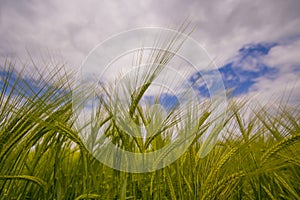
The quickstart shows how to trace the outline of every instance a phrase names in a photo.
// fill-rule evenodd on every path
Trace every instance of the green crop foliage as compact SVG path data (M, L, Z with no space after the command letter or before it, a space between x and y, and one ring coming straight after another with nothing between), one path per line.
M210 112L208 102L198 106L201 114L194 128L188 119L184 124L176 115L170 115L163 123L153 120L154 125L147 130L151 136L144 140L125 133L112 116L114 114L108 102L100 98L98 103L94 105L96 122L87 125L93 130L102 130L104 136L122 149L133 152L152 152L163 147L168 144L173 148L177 148L176 140L171 139L173 130L183 135L188 130L194 130L196 135L187 150L173 163L156 171L145 173L133 173L123 172L107 167L92 156L87 149L74 125L76 118L72 109L72 85L74 81L71 74L65 73L64 66L53 68L46 72L37 67L34 74L29 75L25 70L17 71L12 63L7 61L1 65L1 72L5 72L0 85L0 199L147 199L300 199L300 114L299 105L282 104L252 109L246 118L247 102L230 99L222 135L210 153L203 158L198 157L203 143L200 137L211 124L207 122ZM130 91L130 87L124 86L124 91L131 92L131 101L122 110L127 113L124 117L131 117L137 124L147 124L154 118L159 119L160 113L154 113L140 106L139 101L157 74L161 72L161 66L153 66L143 78L144 86L137 91ZM175 54L160 51L152 54L150 58L154 63L167 64ZM176 52L184 41L178 41L175 36L165 43L168 49ZM108 88L102 88L103 93L109 98L113 98ZM169 152L167 151L153 163L158 165ZM97 145L98 140L94 140L91 134L91 145ZM107 152L96 152L103 155ZM31 84L35 79L35 85Z

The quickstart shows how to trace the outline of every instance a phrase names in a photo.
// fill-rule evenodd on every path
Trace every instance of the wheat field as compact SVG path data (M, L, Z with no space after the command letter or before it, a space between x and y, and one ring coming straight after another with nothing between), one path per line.
M0 84L0 199L123 199L204 199L300 199L300 114L299 105L289 105L283 101L279 105L265 106L256 106L246 118L247 100L241 100L229 99L226 118L224 123L222 135L208 155L203 158L199 158L199 152L203 143L199 138L211 125L205 121L211 113L204 107L198 119L194 138L186 151L173 163L155 171L143 173L136 173L124 172L108 167L100 162L88 151L77 130L74 126L76 119L72 107L72 84L74 80L71 75L65 72L64 67L44 69L44 71L37 67L34 74L26 73L25 67L21 70L17 70L13 64L7 61L1 65L2 78ZM119 127L111 116L112 112L105 101L100 101L97 108L97 123L92 127L102 131L104 136L122 149L133 152L149 152L157 150L170 143L176 148L176 144L167 133L176 129L178 121L174 120L169 123L162 124L159 133L154 135L145 141L127 134ZM144 87L134 94L129 105L128 116L132 117L138 123L146 123L151 117L148 112L139 108L139 101L156 74L162 70L158 67L150 71L146 77ZM159 53L153 56L163 64L172 59L172 54ZM180 126L181 130L190 130L189 123ZM181 42L169 47L175 49L180 48Z

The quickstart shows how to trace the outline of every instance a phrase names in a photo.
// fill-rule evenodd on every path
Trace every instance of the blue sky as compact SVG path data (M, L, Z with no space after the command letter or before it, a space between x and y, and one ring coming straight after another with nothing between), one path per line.
M252 87L256 82L257 79L261 77L272 80L276 79L279 75L279 69L267 65L263 60L264 57L267 56L272 48L279 44L273 43L274 44L266 43L258 43L256 44L249 44L245 45L238 50L236 58L229 62L219 67L219 71L221 75L226 89L232 91L229 93L233 96L237 96L241 95L246 94L250 91ZM203 96L209 96L208 88L207 88L205 83L197 86ZM191 84L195 84L195 80L197 80L201 73L194 73L190 78ZM249 64L250 63L252 68L245 69L243 65Z
M300 12L300 0L268 0L264 1L256 0L235 1L229 0L198 1L194 0L180 1L151 1L147 0L143 1L132 0L124 2L111 0L97 1L62 1L58 0L48 1L16 1L2 0L0 11L0 60L3 64L6 58L15 61L19 67L29 62L28 51L37 63L55 63L65 63L69 70L77 71L88 53L98 44L113 35L133 28L154 26L163 27L177 27L185 18L190 17L192 26L197 27L191 36L203 46L216 63L222 76L226 89L232 89L232 97L239 98L250 97L265 103L271 102L290 92L290 103L299 103L300 97ZM208 95L207 89L204 83L198 80L194 85L204 97ZM169 94L164 94L161 98L162 105L170 101L177 101ZM189 80L192 84L194 79L198 77L198 73L190 74ZM1 71L0 76L6 76Z
M227 98L232 98L242 96L246 96L252 90L257 90L252 88L258 82L260 78L263 78L272 81L276 80L280 75L280 69L270 65L266 62L264 60L268 55L270 53L271 49L277 46L281 45L277 43L254 43L252 44L247 44L237 50L236 56L230 61L219 67L219 71L222 77L224 85L227 91L230 91ZM201 72L192 74L189 78L189 83L194 86L193 88L199 91L201 97L208 97L210 96L208 88L205 82L202 78ZM163 105L169 110L171 109L173 104L175 105L179 102L175 95L168 94L164 94L160 97L159 102ZM293 71L291 72L300 75L299 71L300 67L295 66ZM245 68L244 66L251 63L251 68ZM153 97L151 101L154 101Z

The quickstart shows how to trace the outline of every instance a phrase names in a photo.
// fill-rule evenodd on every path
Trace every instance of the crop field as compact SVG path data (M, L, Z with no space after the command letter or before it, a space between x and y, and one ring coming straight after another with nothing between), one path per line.
M143 139L128 134L117 123L110 102L113 98L108 90L101 88L105 95L95 99L99 102L92 106L95 111L94 118L85 130L100 132L107 139L90 139L81 137L76 123L79 117L74 113L73 98L73 76L66 72L64 66L43 69L36 67L34 74L26 72L26 66L19 71L10 61L1 64L0 97L0 199L77 199L135 199L204 199L300 199L300 114L299 105L290 105L283 100L278 104L262 106L258 104L249 108L249 100L229 98L225 119L221 127L221 133L206 156L201 156L204 142L202 136L211 126L211 102L203 102L198 105L197 117L190 123L189 114L192 110L186 111L185 115L180 115L182 110L172 112L166 121L160 122L160 113L151 114L151 110L140 106L140 100L156 75L162 71L159 67L149 70L143 80L144 86L136 91L129 91L131 99L127 107L120 108L125 114L119 116L132 118L136 124L154 124L146 132L151 132L150 137ZM173 149L179 148L180 144L177 140L181 134L188 134L193 134L188 147L174 162L154 170L138 173L111 168L99 161L97 155L110 157L109 151L103 152L108 140L120 149L137 153L153 152L168 145ZM172 54L153 53L151 58L164 64L172 60ZM169 153L168 149L153 161L154 168L164 162ZM121 160L124 167L130 168L133 162L126 158ZM182 45L180 41L169 48L176 50ZM115 156L112 162L119 162ZM92 155L90 149L95 149ZM174 42L174 37L170 42Z

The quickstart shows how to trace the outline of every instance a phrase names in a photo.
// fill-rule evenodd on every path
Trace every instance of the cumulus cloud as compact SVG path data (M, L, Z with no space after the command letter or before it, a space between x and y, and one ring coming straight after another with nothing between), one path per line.
M278 76L274 79L268 79L265 77L261 77L257 78L256 82L251 90L251 95L255 94L258 99L262 102L267 103L279 101L283 98L291 103L300 103L300 80L299 82L300 74L300 60L299 56L300 48L300 39L298 41L288 44L279 45L271 49L269 54L264 57L264 62L269 66L273 68L278 70Z
M296 34L300 25L299 18L300 3L296 0L280 1L261 1L257 0L241 1L192 1L128 1L124 2L114 1L80 1L76 0L71 2L55 0L51 1L14 1L4 0L1 5L1 55L3 56L24 54L26 47L34 54L44 49L49 49L53 51L60 51L65 58L73 64L79 65L88 52L97 44L113 34L129 29L144 26L166 26L175 27L190 15L193 24L198 27L192 36L207 48L213 57L228 59L242 44L258 41L276 40L280 38Z
M298 71L299 73L300 65L300 59L299 55L300 49L300 39L287 44L283 44L279 46L272 48L269 54L264 59L265 62L270 66L276 67L276 68L280 69L281 73L286 73Z
M269 105L276 104L283 100L283 102L287 102L291 104L299 104L300 94L300 82L298 81L299 77L299 74L288 73L281 76L274 80L267 79L263 77L258 78L255 83L251 90L247 95L248 96L252 97L252 100L263 105Z
M191 19L191 25L197 27L191 36L202 45L221 68L234 61L235 57L239 49L247 44L256 44L265 43L278 45L270 48L270 52L264 55L257 55L248 58L239 64L242 71L260 72L261 68L257 67L262 63L271 68L279 70L279 76L271 79L262 73L251 79L251 85L246 85L250 90L246 92L259 92L265 94L275 91L283 91L285 81L299 79L299 40L297 39L300 35L300 2L296 0L267 0L263 1L257 0L234 1L230 0L199 1L193 0L182 1L178 0L154 1L147 0L143 1L136 0L128 1L113 1L109 0L99 1L90 0L86 1L75 0L71 2L58 0L49 1L25 0L16 1L2 0L0 10L0 56L1 60L6 58L19 60L26 63L29 59L27 50L36 61L66 63L70 69L78 69L89 52L98 44L113 35L126 30L140 27L155 26L176 28L187 18ZM239 83L234 73L228 73L227 78L234 84ZM241 81L245 77L236 66L235 71ZM298 82L294 83L294 87L298 87ZM296 94L295 99L299 98Z

